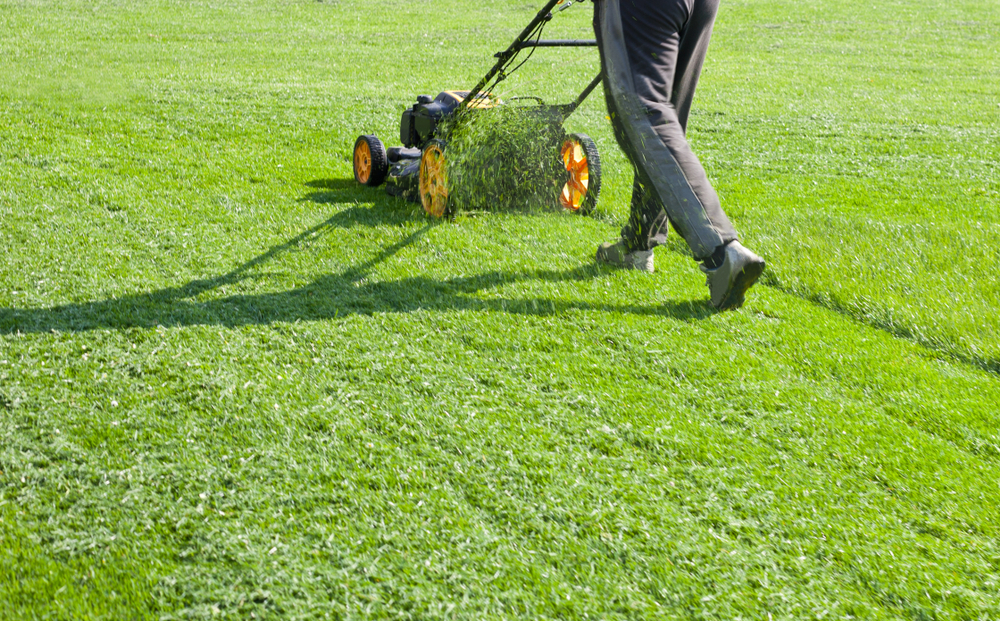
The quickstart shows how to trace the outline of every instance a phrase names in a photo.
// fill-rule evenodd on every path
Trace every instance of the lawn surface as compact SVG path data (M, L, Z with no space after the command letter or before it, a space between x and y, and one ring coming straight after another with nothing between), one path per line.
M453 619L1000 619L1000 283L1000 4L917 0L879 4L742 0L724 1L691 121L690 137L746 244L768 259L768 271L740 312L713 313L702 278L677 236L657 252L654 276L598 268L591 259L599 242L614 239L627 214L631 171L614 144L599 90L567 124L596 138L606 167L601 204L590 219L559 213L466 212L453 221L431 221L416 206L353 183L349 155L357 134L374 132L393 144L401 111L418 94L471 86L538 7L522 1L92 1L0 0L0 619L376 618ZM569 101L597 71L596 51L541 50L501 93ZM554 20L546 37L590 38L589 3Z

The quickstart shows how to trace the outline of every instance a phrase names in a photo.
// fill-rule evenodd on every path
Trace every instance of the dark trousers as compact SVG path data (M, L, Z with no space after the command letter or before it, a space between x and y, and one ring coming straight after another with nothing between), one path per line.
M737 239L738 235L724 212L700 162L691 150L685 136L687 120L697 83L707 51L719 0L595 0L594 26L600 50L606 100L617 140L635 168L630 218L621 234L629 250L646 250L665 242L670 223L689 245L696 260L706 259L719 246Z

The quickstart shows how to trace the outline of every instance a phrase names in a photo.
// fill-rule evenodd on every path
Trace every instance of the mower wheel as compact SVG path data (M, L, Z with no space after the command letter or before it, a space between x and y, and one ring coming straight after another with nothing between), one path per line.
M588 135L574 132L565 138L560 149L560 158L568 177L559 194L559 203L564 209L586 215L592 212L597 203L601 185L601 168L599 154L595 143Z
M374 135L362 135L355 141L353 156L353 163L354 175L357 182L367 186L374 187L381 185L385 181L389 166L387 152L382 142Z
M421 157L419 172L419 190L421 203L426 212L435 217L442 217L449 212L449 190L447 174L447 161L445 153L446 143L440 140L431 140L423 149Z

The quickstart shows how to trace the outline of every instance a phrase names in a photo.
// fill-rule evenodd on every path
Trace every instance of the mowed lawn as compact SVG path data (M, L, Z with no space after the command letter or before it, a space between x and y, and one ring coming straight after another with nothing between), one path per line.
M566 126L594 136L606 167L600 209L589 219L561 213L477 212L435 222L415 206L353 182L349 155L356 135L373 132L395 145L400 112L418 95L472 85L542 4L521 1L199 0L0 0L0 619L1000 619L1000 243L1000 5L990 2L923 0L880 3L725 0L688 132L745 243L768 259L769 269L740 312L713 313L702 277L677 236L657 252L654 276L599 268L592 261L598 243L614 239L628 211L631 171L614 144L599 89ZM500 92L569 102L597 72L596 50L541 50ZM590 38L591 4L583 3L550 23L546 37Z

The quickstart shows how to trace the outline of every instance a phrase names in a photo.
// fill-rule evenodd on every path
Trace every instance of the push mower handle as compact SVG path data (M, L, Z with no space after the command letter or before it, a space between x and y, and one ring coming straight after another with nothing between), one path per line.
M480 96L482 89L504 68L511 56L517 53L524 46L522 45L534 31L539 24L552 19L552 9L562 2L571 3L575 0L548 0L539 12L506 50L498 54L498 61L486 75L469 93L461 103L457 111L464 110L475 99Z

